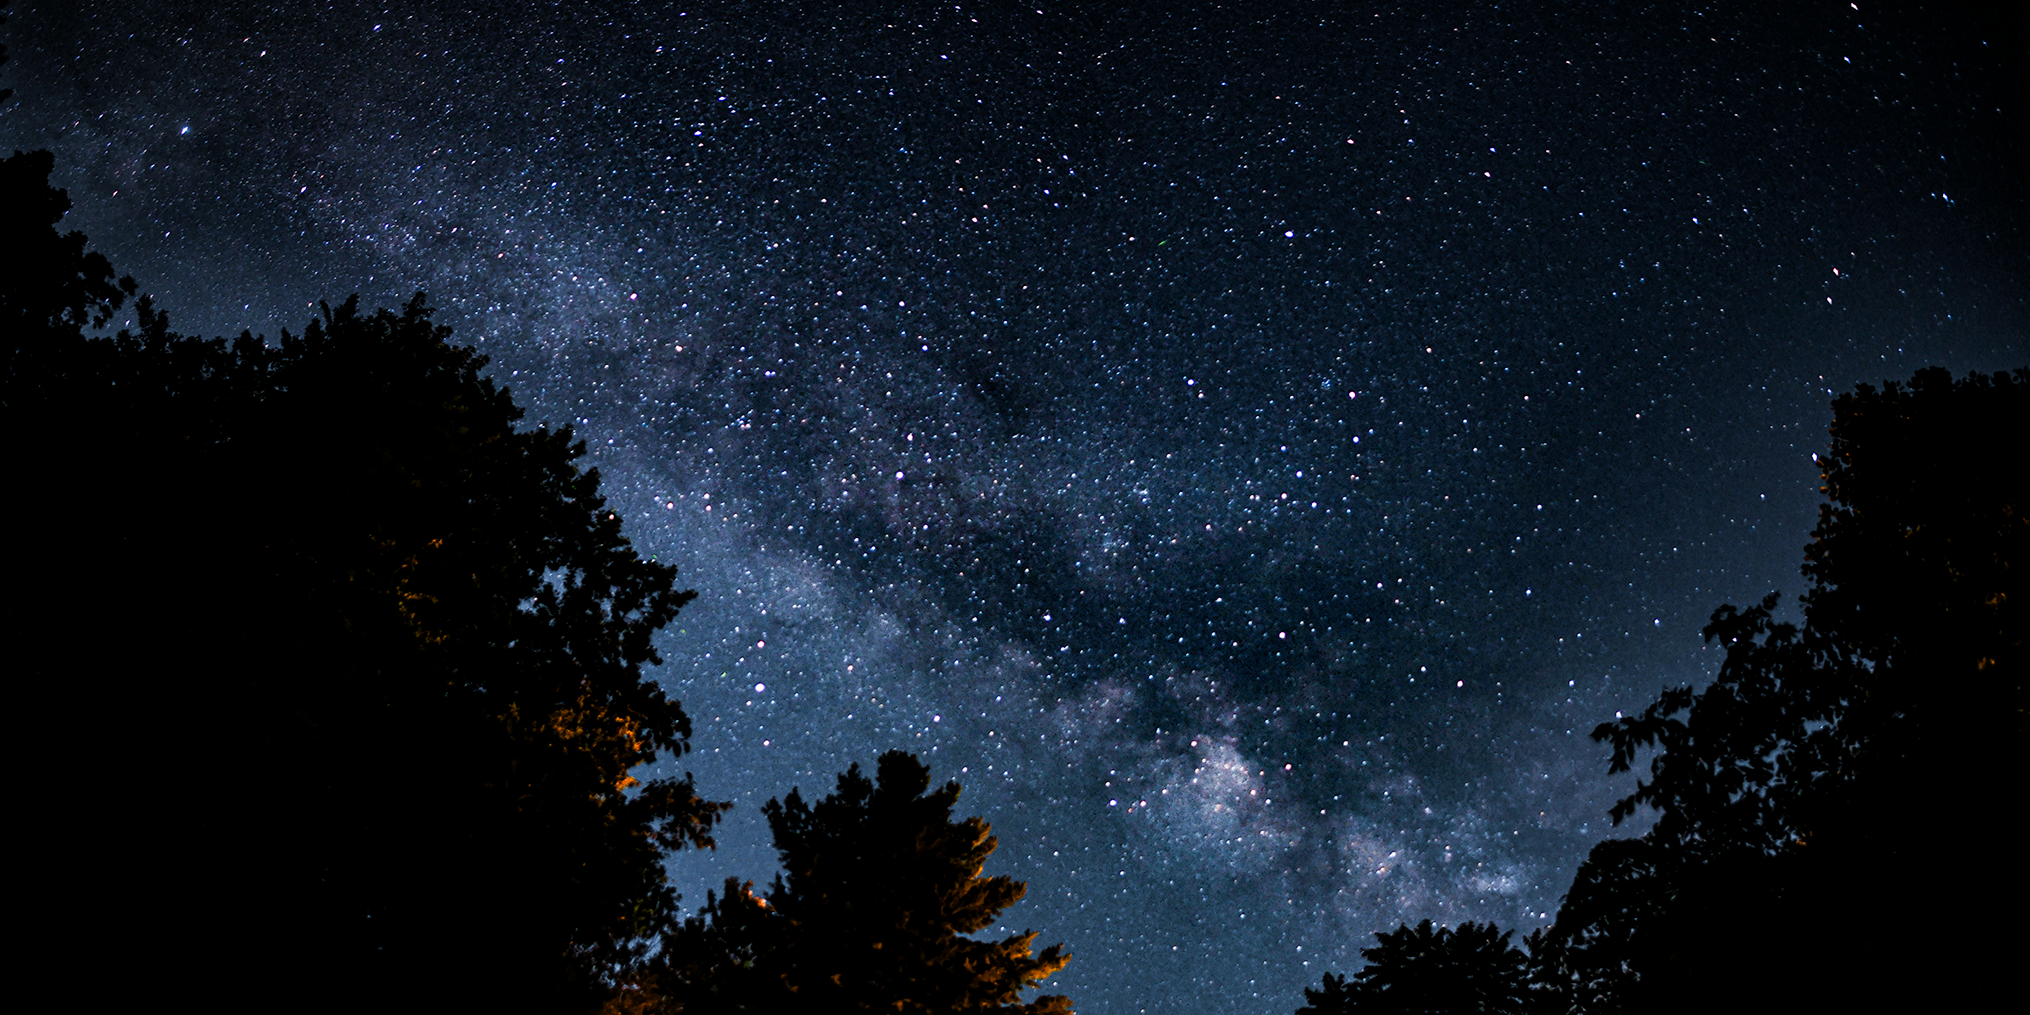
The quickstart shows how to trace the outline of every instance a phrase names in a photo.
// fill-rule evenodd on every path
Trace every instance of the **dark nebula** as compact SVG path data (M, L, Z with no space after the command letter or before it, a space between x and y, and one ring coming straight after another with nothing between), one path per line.
M1697 634L1714 606L1798 590L1832 395L1937 364L1959 373L2019 366L2028 344L2021 36L1942 12L1852 4L1238 4L1191 14L1158 5L543 4L509 13L454 4L17 1L9 15L0 147L52 149L79 228L188 332L299 331L319 298L394 306L420 288L539 420L578 427L634 540L702 593L665 635L660 677L693 715L700 789L738 802L716 853L679 855L671 871L693 903L729 873L764 881L776 870L758 804L896 747L918 752L1001 837L990 871L1028 880L1010 925L1068 945L1073 964L1053 983L1085 1012L1290 1012L1325 970L1351 971L1370 932L1425 918L1541 926L1557 901L1621 793L1591 727L1713 668Z

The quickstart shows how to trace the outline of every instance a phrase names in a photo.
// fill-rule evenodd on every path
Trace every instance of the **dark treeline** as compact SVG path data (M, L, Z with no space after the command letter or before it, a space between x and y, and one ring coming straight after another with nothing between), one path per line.
M214 1010L600 1012L1069 1012L1065 997L1022 998L1067 962L1032 933L982 940L1024 886L983 872L996 841L979 818L953 819L959 788L897 751L813 803L794 791L765 808L784 871L764 893L733 880L687 920L662 871L669 850L707 846L723 810L690 780L634 775L689 749L689 719L651 678L654 637L694 595L628 545L571 430L521 429L522 411L417 298L397 312L325 305L299 336L186 337L78 234L57 231L69 200L49 185L49 153L0 159L0 321L7 357L0 417L25 450L4 506L16 581L5 613L14 736L17 966L75 1005L112 1009L180 1001ZM1552 926L1522 940L1489 924L1380 933L1364 968L1307 991L1307 1012L1616 1012L1815 1007L1963 1007L2014 972L2023 898L2013 823L2025 730L2023 589L2030 370L1956 380L1938 369L1835 401L1821 518L1807 552L1799 624L1776 621L1777 599L1717 610L1704 634L1727 650L1712 684L1666 690L1651 708L1594 730L1620 772L1649 754L1648 776L1613 816L1653 807L1659 819L1644 836L1601 842L1581 866ZM97 336L131 302L131 328Z
M853 768L815 805L794 792L765 808L786 869L764 898L737 881L686 921L661 869L668 849L706 845L725 804L703 800L688 777L640 782L630 772L688 748L689 720L642 670L657 659L650 638L694 595L629 547L570 431L517 430L522 410L480 373L484 359L449 343L420 296L398 313L325 306L300 335L208 341L175 334L145 296L134 306L135 329L88 338L136 290L77 236L54 233L67 201L47 185L47 152L0 161L0 241L10 260L0 299L9 355L2 408L13 431L56 435L51 451L24 471L6 508L21 581L7 618L25 784L26 867L38 874L28 913L56 974L81 980L108 966L93 991L105 1003L201 998L216 1009L712 1012L758 1011L1069 1012L1064 997L1019 998L1066 964L1056 946L1032 955L1033 933L976 941L1025 886L981 871L996 842L981 819L952 820L957 784L931 790L928 769L904 752L882 756L873 782Z
M290 1007L380 1006L396 990L417 1006L568 1006L597 992L599 970L628 962L677 915L660 863L667 848L704 844L723 805L703 801L687 778L637 784L630 771L687 748L688 719L641 670L656 658L649 638L692 596L629 547L569 431L517 430L521 409L478 373L485 360L450 344L419 298L397 314L330 306L299 335L229 342L178 336L143 297L129 332L88 339L79 326L104 321L135 287L51 227L66 203L46 186L46 152L0 162L7 268L0 301L9 352L3 405L8 428L42 449L19 468L6 508L18 579L7 619L20 755L26 767L38 931L77 967L113 966L108 986L173 997L288 998Z
M2030 369L1958 380L1935 367L1878 390L1866 384L1834 401L1829 453L1819 456L1827 499L1806 551L1800 624L1777 622L1775 594L1749 609L1720 606L1703 634L1727 653L1711 685L1668 689L1644 712L1601 725L1592 735L1612 748L1610 772L1626 771L1650 751L1649 776L1611 812L1617 822L1646 806L1659 814L1646 835L1600 842L1579 869L1552 926L1516 947L1492 927L1400 929L1362 952L1370 963L1350 979L1329 975L1301 1012L1608 1012L1748 1010L1946 1010L2013 993L2025 894L2015 861L2026 727L2023 567L2030 547Z
M516 430L522 410L479 373L485 359L450 344L419 296L398 314L326 306L301 335L209 341L177 335L143 296L131 331L87 338L136 289L73 235L53 232L67 202L47 185L47 152L0 161L1 242L10 260L0 299L9 357L2 408L10 428L59 438L20 477L6 508L21 581L7 617L26 786L24 866L38 875L27 914L57 976L97 980L93 996L109 1005L204 997L213 1009L715 1012L754 1011L1069 1012L1064 997L1019 998L1066 963L1055 946L1032 956L1033 932L993 942L971 939L1024 893L1020 882L980 876L995 842L980 819L951 820L957 784L930 791L928 770L909 754L886 754L872 783L853 768L814 806L794 791L766 808L786 870L765 898L738 882L683 922L661 866L666 850L706 845L722 809L684 780L637 781L632 770L688 748L689 720L642 671L657 659L650 638L694 595L629 547L569 431Z
M523 412L417 297L398 312L325 305L299 336L186 337L78 234L57 232L69 199L49 185L50 153L18 153L0 163L0 321L7 357L0 416L25 450L4 506L16 580L6 616L16 783L17 965L75 1005L111 1010L173 1004L223 1011L717 1012L722 1011L1069 1012L1064 997L1019 998L1066 963L1056 947L1032 955L1033 934L972 940L1024 893L1020 882L980 876L994 840L980 819L952 820L957 784L931 790L927 768L899 751L881 757L874 782L852 769L815 805L793 792L766 808L787 871L764 898L738 883L686 921L662 866L671 849L707 846L723 810L685 778L637 779L643 765L684 755L692 732L685 713L644 671L658 660L651 640L695 594L630 547L570 429L518 428ZM126 307L132 327L95 336Z

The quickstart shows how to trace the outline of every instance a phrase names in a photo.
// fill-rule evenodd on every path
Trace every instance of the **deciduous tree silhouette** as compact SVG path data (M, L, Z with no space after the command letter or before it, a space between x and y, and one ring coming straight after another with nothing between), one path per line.
M1746 610L1722 605L1703 634L1727 649L1718 675L1705 689L1669 688L1647 710L1598 727L1592 736L1613 746L1610 772L1626 771L1650 751L1649 775L1611 811L1616 823L1647 806L1659 816L1643 837L1602 841L1581 866L1552 927L1529 938L1530 1005L1584 1013L1794 1008L1965 1007L2000 990L2015 958L2008 936L1962 932L2023 908L2024 890L2012 875L1975 888L1964 871L1941 874L1933 857L1940 836L2012 799L2026 744L2023 563L2030 548L2030 471L2013 460L2030 441L2030 369L1957 381L1936 368L1878 390L1865 385L1835 401L1829 453L1820 458L1828 497L1806 556L1802 625L1775 620L1776 595ZM1387 936L1354 981L1330 975L1305 1012L1332 1012L1387 1003L1424 1006L1399 1010L1459 1010L1469 1002L1443 999L1458 974L1416 981L1400 970L1441 969L1442 935L1426 925Z
M980 1012L1069 1013L1064 996L1040 996L1025 1004L1019 996L1057 972L1069 961L1055 945L1033 954L1034 931L987 941L969 936L993 926L1002 911L1022 898L1026 886L1005 876L981 876L996 841L981 818L951 819L961 789L954 781L932 791L927 768L911 754L894 750L880 757L873 782L854 765L839 778L835 792L809 805L796 790L764 807L784 868L765 900L735 881L665 947L666 965L655 985L686 1012L756 1011L891 1012L919 1015Z
M1326 973L1321 988L1304 990L1308 1003L1297 1015L1451 1015L1456 1012L1519 1015L1538 1010L1539 998L1532 988L1529 957L1509 941L1513 932L1499 931L1493 924L1462 923L1457 929L1435 928L1427 919L1414 928L1404 925L1394 932L1377 932L1378 945L1361 951L1368 964L1350 978Z
M595 1002L601 972L627 962L677 919L660 861L669 848L704 844L723 805L701 800L688 777L637 781L639 766L686 751L689 720L642 670L657 659L650 639L694 593L675 591L672 569L636 555L569 430L518 429L523 410L481 373L486 359L451 343L420 295L398 313L326 306L300 337L203 341L178 335L144 298L133 329L106 340L81 333L123 298L103 261L51 227L64 205L41 154L10 159L0 177L0 239L10 256L49 259L58 282L13 272L0 281L11 365L0 407L29 464L5 507L17 582L7 619L28 845L46 897L37 934L65 958L121 970L101 988L163 999L205 996L208 1007L562 1009ZM135 946L118 960L95 945L114 929Z
M10 374L17 372L11 361L22 343L51 329L74 333L85 327L103 325L137 288L131 277L114 281L110 263L102 254L86 250L87 238L78 230L59 235L53 228L71 208L67 193L46 183L55 161L49 151L19 152L0 162L0 192L8 196L0 206L0 253L9 282L0 288L0 328L10 335Z
M1995 943L1918 929L1975 925L2000 895L2018 909L2024 894L2011 878L1973 902L1964 886L1947 889L1928 877L1935 830L2010 800L2025 740L2023 563L2030 544L2030 472L2009 458L2030 439L2030 370L1954 380L1936 368L1878 391L1866 385L1835 401L1830 454L1820 457L1828 499L1806 555L1802 626L1774 621L1775 595L1747 610L1721 606L1704 633L1727 649L1720 673L1706 689L1672 688L1643 713L1600 726L1593 736L1613 745L1612 771L1627 771L1641 751L1655 749L1648 778L1613 810L1617 822L1645 805L1660 812L1655 826L1639 840L1603 842L1583 866L1546 941L1546 970L1582 1010L1691 1009L1748 1002L1771 1006L1938 1002L2006 964ZM1856 927L1900 928L1914 933L1853 934ZM1960 976L1931 977L1940 967L1966 970Z
M66 192L47 185L55 161L50 151L18 152L0 164L0 269L7 281L0 285L0 332L6 333L8 384L28 365L16 362L25 345L32 352L37 338L50 329L73 334L86 325L103 325L137 288L131 277L114 281L110 263L101 253L86 251L87 238L79 230L60 235L53 228L72 207ZM0 26L7 24L6 0L0 0ZM12 89L0 88L0 103L11 97ZM0 44L0 65L7 63L6 47Z

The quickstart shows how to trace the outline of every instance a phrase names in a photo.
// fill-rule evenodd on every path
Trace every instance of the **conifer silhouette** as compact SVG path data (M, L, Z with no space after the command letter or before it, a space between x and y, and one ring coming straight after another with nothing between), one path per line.
M1005 876L983 877L983 867L997 842L980 818L952 819L960 788L954 781L932 790L927 767L911 754L892 750L881 757L871 782L855 764L839 777L835 791L811 805L796 790L764 806L784 869L764 899L735 880L665 946L666 966L649 978L651 989L685 1012L777 1011L892 1012L914 1015L1003 1012L1036 1015L1071 1012L1067 998L1048 994L1023 1003L1019 995L1061 970L1068 960L1058 945L1033 953L1034 931L986 941L969 936L993 926L1002 912L1022 898L1026 886Z

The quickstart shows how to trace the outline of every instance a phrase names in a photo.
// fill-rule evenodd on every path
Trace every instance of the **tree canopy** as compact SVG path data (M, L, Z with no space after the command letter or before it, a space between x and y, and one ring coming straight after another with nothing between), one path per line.
M1361 950L1367 964L1350 978L1327 973L1320 989L1305 989L1307 1004L1297 1015L1452 1015L1456 1013L1485 1013L1489 1015L1518 1015L1537 1010L1528 955L1510 943L1511 931L1500 931L1492 924L1463 923L1456 929L1437 927L1426 919L1413 929L1405 924L1393 932L1377 932L1378 945Z
M1611 810L1616 823L1648 807L1658 818L1643 836L1601 841L1580 867L1552 926L1528 941L1533 1002L1572 1012L1702 1011L1733 1007L1969 1006L2013 968L2012 937L1986 931L1994 914L2021 913L2024 893L2015 876L1997 871L1995 888L1968 892L1963 873L1939 874L1937 857L2015 797L2025 739L2023 569L2030 542L2030 471L2013 460L2030 439L2030 369L1959 379L1929 368L1906 384L1864 385L1834 401L1828 453L1819 457L1827 500L1806 551L1800 622L1779 621L1776 594L1747 609L1721 605L1703 634L1726 652L1711 684L1666 689L1648 709L1599 726L1592 735L1611 746L1610 772L1626 772L1648 753L1648 776ZM1442 935L1425 926L1388 935L1353 981L1330 975L1306 1011L1366 1010L1395 993L1445 1011L1446 981L1417 981L1403 971L1444 968ZM1476 967L1512 974L1520 952Z
M0 249L37 271L6 272L0 294L9 359L2 409L12 433L41 442L5 510L18 547L16 607L8 617L18 708L35 719L27 739L37 858L55 875L44 913L57 937L76 941L118 925L146 944L132 977L172 996L238 983L246 1000L286 991L293 1007L403 1004L561 1010L596 998L600 976L675 923L677 908L660 863L671 848L706 845L722 805L700 799L688 777L636 780L640 766L687 750L689 719L642 670L657 661L651 639L695 593L676 591L673 571L633 551L570 430L518 427L524 412L482 372L486 359L451 343L420 294L398 313L325 306L300 335L206 340L178 335L145 297L130 328L110 338L87 337L136 287L113 283L105 260L52 228L69 202L47 184L47 152L0 162Z
M1659 811L1657 823L1640 839L1603 842L1583 866L1547 939L1558 977L1590 1008L1699 1006L1758 998L1771 1004L1939 999L1967 989L1996 944L1921 929L1972 925L1994 900L1978 905L1912 872L1930 867L1933 836L2010 798L2025 739L2022 570L2030 540L2030 472L2007 459L2030 435L2030 370L1955 380L1933 368L1878 390L1866 385L1834 401L1829 454L1819 456L1828 499L1806 552L1802 624L1777 622L1775 595L1746 610L1722 605L1704 634L1727 649L1718 675L1705 689L1673 688L1642 713L1601 725L1593 735L1613 746L1612 771L1628 770L1640 752L1654 751L1647 778L1613 810L1617 821L1646 806ZM1959 964L1972 975L1934 977L1919 968Z
M74 983L109 961L123 966L97 993L107 1006L201 997L214 1009L582 1011L1070 1012L1063 996L1021 997L1067 963L1058 945L1033 953L1034 932L980 939L1025 887L982 871L997 842L980 818L952 819L958 784L931 789L926 766L903 752L884 754L871 781L855 765L814 805L795 792L765 808L786 870L765 899L738 882L682 923L661 860L681 846L707 847L725 805L700 798L689 775L642 779L643 767L688 751L690 721L643 670L658 661L652 639L694 595L629 545L570 429L531 428L472 348L453 345L421 293L397 312L323 303L300 335L206 339L178 334L146 295L116 336L93 337L139 291L76 233L57 233L69 198L47 184L52 158L43 151L0 161L0 319L9 355L0 409L12 432L43 441L5 511L19 548L15 605L7 620L26 768L27 862L47 886L23 911L53 975ZM101 942L112 929L137 946L110 960Z
M665 971L651 986L686 1012L754 1011L895 1012L910 1015L1001 1012L1070 1013L1066 997L1046 994L1024 1004L1019 996L1060 970L1069 960L1056 945L1034 954L1035 931L994 939L975 938L1024 895L1025 885L1004 876L985 877L982 870L997 841L981 818L951 819L961 789L955 781L931 790L928 769L913 755L895 750L881 756L871 782L855 764L839 777L835 791L811 805L796 790L764 807L784 869L764 899L735 879L667 944Z

